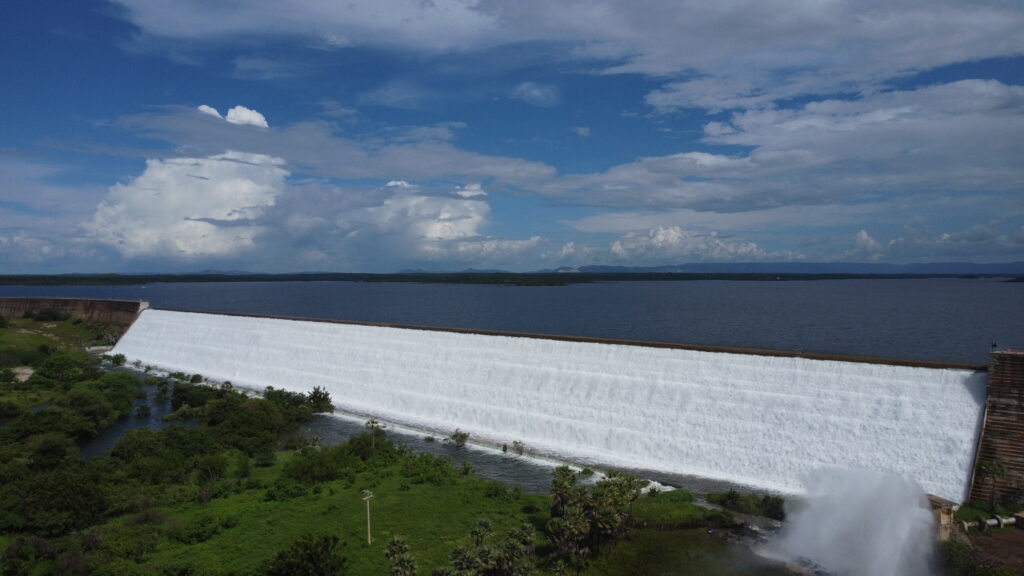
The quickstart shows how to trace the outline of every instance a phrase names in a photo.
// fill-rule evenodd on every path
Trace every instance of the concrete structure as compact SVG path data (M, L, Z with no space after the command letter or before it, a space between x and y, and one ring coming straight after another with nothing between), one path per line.
M985 405L985 373L970 367L810 358L781 353L739 353L620 342L545 338L153 310L146 310L113 351L168 371L184 371L254 389L270 386L298 392L323 387L345 411L447 434L457 427L486 442L522 441L534 451L574 462L702 476L783 492L803 492L806 480L822 470L853 468L889 472L913 478L927 491L957 502L966 499Z
M1024 500L1024 351L1008 351L992 352L988 376L986 409L982 435L980 439L971 494L971 500L988 501L994 484L999 499L1005 502L1019 502ZM976 464L984 460L999 462L1006 473L994 479L982 476Z
M27 312L35 312L50 309L69 314L73 318L97 322L114 322L128 324L134 322L140 312L148 308L148 303L144 301L78 299L74 298L0 298L0 316L7 317L21 317Z

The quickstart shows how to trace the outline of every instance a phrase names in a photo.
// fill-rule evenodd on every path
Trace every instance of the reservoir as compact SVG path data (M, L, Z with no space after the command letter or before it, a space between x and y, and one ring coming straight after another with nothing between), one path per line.
M1001 278L964 279L960 278L786 281L647 281L541 286L335 282L171 283L136 286L0 286L0 296L79 297L147 300L155 308L334 319L476 329L826 353L947 362L986 364L993 341L1001 347L1024 347L1024 283L1010 283Z

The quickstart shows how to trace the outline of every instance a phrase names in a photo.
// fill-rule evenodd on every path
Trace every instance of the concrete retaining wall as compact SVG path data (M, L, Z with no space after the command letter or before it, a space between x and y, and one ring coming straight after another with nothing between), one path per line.
M115 322L129 324L134 322L140 312L148 307L148 303L144 301L110 300L79 299L71 298L0 298L0 316L7 317L22 317L27 311L35 312L50 309L69 314L73 318L98 322Z

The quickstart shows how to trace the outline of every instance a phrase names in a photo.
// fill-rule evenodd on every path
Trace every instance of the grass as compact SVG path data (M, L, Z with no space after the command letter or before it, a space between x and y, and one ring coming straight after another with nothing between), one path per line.
M730 545L726 540L704 529L666 530L636 530L612 549L606 552L583 573L587 576L730 576L750 575L767 576L781 576L791 574L780 566L774 566L739 547Z
M732 523L729 515L720 511L700 507L692 503L694 499L693 495L685 490L675 490L657 494L653 496L649 495L641 498L634 503L633 510L633 517L636 525L641 526L668 528L686 528L728 525Z
M466 475L453 474L445 485L411 484L393 468L358 474L354 483L341 480L323 483L301 495L284 501L265 501L265 490L251 490L212 500L205 505L197 503L158 510L164 519L143 530L125 523L131 516L114 519L101 528L102 540L122 551L146 550L141 556L129 553L109 566L113 574L153 574L167 567L188 568L200 574L249 573L304 534L332 534L340 537L342 554L348 558L349 574L387 574L389 564L383 553L391 536L405 537L423 575L446 564L452 548L467 542L467 534L479 518L491 520L498 536L527 521L543 525L550 500L545 496L517 494L510 491L499 497L488 496L489 481ZM203 522L226 525L203 542L182 543L169 536L178 527L199 525ZM373 545L366 545L366 505L360 492L367 488L375 494L371 504ZM288 455L281 452L274 468L254 469L254 479L266 482L277 476Z

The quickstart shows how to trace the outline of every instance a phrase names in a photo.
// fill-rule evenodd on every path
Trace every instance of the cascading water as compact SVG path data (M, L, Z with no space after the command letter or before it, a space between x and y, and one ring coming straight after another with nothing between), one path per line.
M321 385L343 410L449 434L457 427L497 444L521 441L531 450L566 460L714 478L786 493L803 492L805 475L821 467L850 467L889 471L913 477L929 492L958 502L964 499L983 407L985 375L966 370L940 369L538 339L276 319L145 310L113 352L169 371L182 371L258 389L268 386L302 392Z
M772 557L809 560L826 572L838 576L927 576L932 574L933 551L936 534L935 521L922 488L913 480L895 475L866 470L835 470L815 474L808 481L809 490L802 508L790 513L780 539L768 549Z

